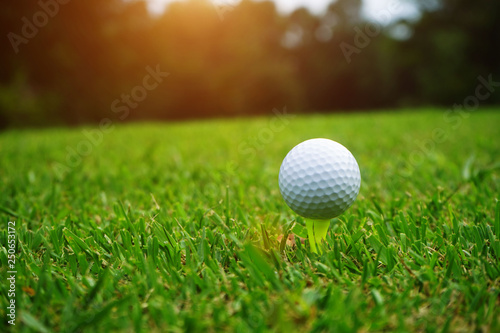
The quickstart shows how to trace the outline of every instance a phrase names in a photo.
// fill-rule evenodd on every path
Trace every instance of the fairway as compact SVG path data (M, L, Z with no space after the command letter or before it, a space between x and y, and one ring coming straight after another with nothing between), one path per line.
M498 332L500 325L500 149L500 110L491 108L452 114L444 109L424 109L389 112L300 116L280 108L272 117L164 123L123 124L115 118L109 128L90 127L11 130L0 133L0 270L2 278L0 303L1 331L7 331L8 277L8 221L16 222L16 332L305 332L392 332ZM311 253L304 220L288 209L278 189L278 169L287 152L301 141L319 137L328 138L344 144L356 158L361 172L361 190L351 209L332 221L322 254Z

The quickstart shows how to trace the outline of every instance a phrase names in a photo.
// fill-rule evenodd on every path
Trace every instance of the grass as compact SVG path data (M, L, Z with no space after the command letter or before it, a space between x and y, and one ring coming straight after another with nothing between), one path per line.
M15 221L17 237L17 312L15 332L176 332L185 331L228 332L303 331L496 332L500 326L500 180L498 170L500 166L500 112L491 108L452 118L442 110L418 110L393 113L288 117L163 124L116 125L95 145L82 144L91 128L8 131L0 134L0 257L2 282L7 277L7 221ZM345 144L357 158L363 176L359 198L346 213L332 221L321 255L310 252L304 220L296 216L282 201L277 184L278 167L286 154L295 144L312 137L327 137ZM1 282L0 316L6 318L8 284ZM80 159L68 153L68 148L86 152ZM13 328L4 319L0 331Z

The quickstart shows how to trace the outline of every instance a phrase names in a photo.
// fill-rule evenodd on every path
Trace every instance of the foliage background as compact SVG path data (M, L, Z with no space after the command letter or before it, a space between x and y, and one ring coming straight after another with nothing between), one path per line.
M299 9L287 15L278 13L273 2L256 2L247 0L222 8L207 0L194 0L171 4L162 15L151 15L144 1L98 0L76 1L60 4L54 0L37 1L9 1L2 5L0 29L4 35L0 63L0 126L18 126L93 123L112 115L111 103L143 81L147 66L158 66L172 75L132 111L127 120L176 119L267 114L286 105L295 112L337 111L436 105L452 106L473 93L480 75L498 77L500 53L500 3L496 1L439 0L418 2L421 13L420 18L382 25L385 20L371 21L361 15L362 0L333 0L325 15L313 15L305 9ZM34 15L42 10L42 5L57 5L57 13L26 42L13 47L12 34L20 36L26 19L33 24ZM347 59L340 45L362 46ZM366 32L369 28L382 30L367 39L356 31ZM500 102L500 95L496 94L486 101L492 105Z

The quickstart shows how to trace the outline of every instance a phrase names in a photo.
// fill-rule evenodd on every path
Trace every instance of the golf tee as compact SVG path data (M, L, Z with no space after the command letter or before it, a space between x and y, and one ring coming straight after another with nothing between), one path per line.
M320 242L326 238L326 237L330 222L329 220L314 220L306 219L306 223L311 250L314 253L318 253L319 247L318 245L322 243Z

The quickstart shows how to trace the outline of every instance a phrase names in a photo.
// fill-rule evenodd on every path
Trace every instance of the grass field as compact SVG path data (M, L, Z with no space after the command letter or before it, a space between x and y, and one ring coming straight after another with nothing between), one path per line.
M337 332L417 331L422 332L500 332L500 132L500 111L491 109L451 115L444 110L418 110L395 113L283 117L162 124L116 124L104 134L93 128L30 130L16 130L0 133L0 257L1 265L0 332L14 327L7 324L8 287L8 221L16 221L16 332L184 332L266 332L324 331ZM326 137L345 144L357 158L362 174L361 190L356 202L346 213L332 221L321 256L310 252L303 222L282 202L277 183L279 165L286 154L295 144L313 137Z

